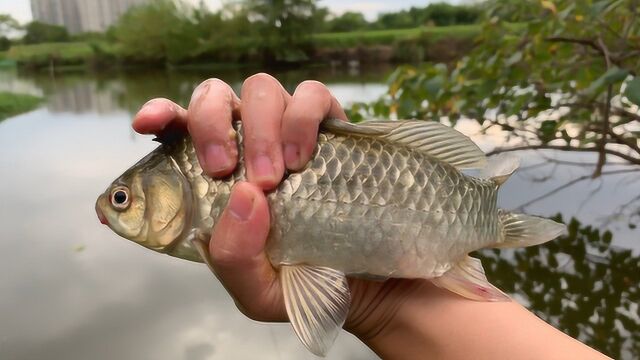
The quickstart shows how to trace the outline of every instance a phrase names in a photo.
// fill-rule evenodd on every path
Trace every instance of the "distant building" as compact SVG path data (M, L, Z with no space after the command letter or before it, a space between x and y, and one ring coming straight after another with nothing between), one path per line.
M137 5L141 5L149 2L152 0L31 0L31 7L34 20L50 24L65 26L70 33L93 32L100 32L104 31L111 25L117 21L119 17L131 7Z

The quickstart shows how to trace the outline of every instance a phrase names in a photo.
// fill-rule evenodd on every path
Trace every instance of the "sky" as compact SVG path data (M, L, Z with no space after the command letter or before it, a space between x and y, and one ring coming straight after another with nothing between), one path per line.
M412 6L424 6L431 2L437 2L437 0L421 0L395 0L391 1L387 0L319 0L320 5L327 7L333 12L339 14L348 11L354 11L361 12L369 19L374 19L378 13L384 12L395 11L408 8ZM7 13L14 17L21 23L29 22L32 18L30 6L30 0L0 0L0 14ZM222 0L205 0L206 4L213 9L218 8ZM185 0L196 5L200 0ZM450 3L460 3L464 0L449 0Z

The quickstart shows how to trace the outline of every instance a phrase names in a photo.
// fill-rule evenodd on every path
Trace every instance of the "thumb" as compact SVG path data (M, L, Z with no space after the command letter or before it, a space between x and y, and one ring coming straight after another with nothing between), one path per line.
M210 256L213 268L223 284L235 300L241 311L254 320L271 321L281 321L286 319L281 290L276 273L269 261L265 252L266 241L269 231L270 223L268 203L261 189L247 182L242 182L235 185L227 206L213 231L209 247Z

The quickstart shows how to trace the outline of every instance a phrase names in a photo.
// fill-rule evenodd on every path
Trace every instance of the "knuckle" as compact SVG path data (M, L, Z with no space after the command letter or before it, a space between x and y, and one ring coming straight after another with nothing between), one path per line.
M230 85L218 78L211 78L204 81L209 85L209 86L213 91L222 92L228 92L233 89L231 89Z
M330 94L328 88L322 83L318 81L314 80L305 80L297 86L296 91L296 92L301 91L306 91L318 93L324 96L326 96L325 95L330 97Z
M270 75L262 72L263 73L258 73L251 76L246 79L243 84L243 88L249 88L265 86L270 86L277 85L278 81Z

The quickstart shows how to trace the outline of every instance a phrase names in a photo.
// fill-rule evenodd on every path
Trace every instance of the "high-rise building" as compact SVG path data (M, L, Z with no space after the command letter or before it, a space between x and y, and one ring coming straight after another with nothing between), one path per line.
M59 25L66 27L70 33L79 33L83 32L104 31L111 25L117 21L119 17L131 7L137 5L141 5L149 2L152 0L31 0L31 4L33 19L44 23Z

